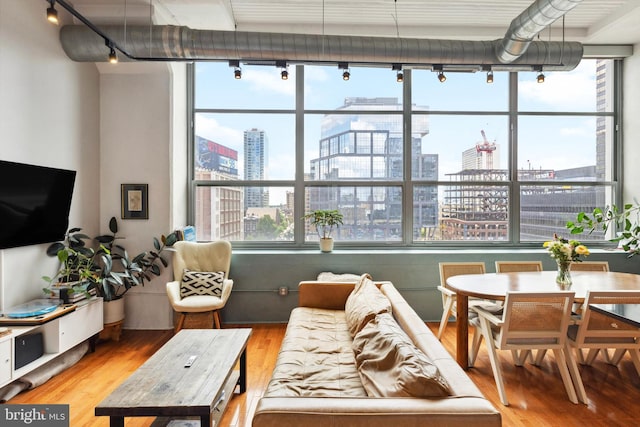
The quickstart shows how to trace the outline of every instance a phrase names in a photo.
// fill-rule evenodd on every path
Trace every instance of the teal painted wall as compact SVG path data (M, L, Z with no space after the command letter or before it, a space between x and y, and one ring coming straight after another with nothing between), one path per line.
M485 261L487 272L495 272L495 260L541 260L545 270L556 270L555 261L543 250L488 250L455 250L421 251L417 250L371 251L335 251L331 253L321 253L317 251L260 251L234 250L230 275L234 282L234 290L222 314L224 323L272 323L287 322L291 309L297 306L297 286L300 281L315 279L320 272L329 271L336 273L370 273L374 280L391 280L424 321L439 321L442 312L441 297L436 288L439 284L438 262ZM608 261L611 271L640 273L640 257L628 258L625 253L616 251L594 250L588 259L595 261ZM277 290L281 287L289 288L288 296L279 296Z

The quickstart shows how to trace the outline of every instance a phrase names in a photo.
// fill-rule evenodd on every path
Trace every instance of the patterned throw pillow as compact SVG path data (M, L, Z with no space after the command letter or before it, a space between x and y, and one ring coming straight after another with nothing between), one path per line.
M225 276L225 272L221 271L217 272L201 272L184 269L183 275L180 288L181 298L197 295L207 295L221 297L222 293L224 280Z

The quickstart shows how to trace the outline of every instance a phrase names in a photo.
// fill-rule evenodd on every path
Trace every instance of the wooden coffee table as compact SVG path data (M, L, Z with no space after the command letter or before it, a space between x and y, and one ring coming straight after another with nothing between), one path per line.
M95 408L95 416L110 416L110 427L124 427L124 417L146 416L175 417L199 417L201 427L210 426L221 417L237 384L241 393L246 392L246 348L252 329L182 329ZM190 368L184 366L192 356L196 356ZM234 369L239 361L239 370Z

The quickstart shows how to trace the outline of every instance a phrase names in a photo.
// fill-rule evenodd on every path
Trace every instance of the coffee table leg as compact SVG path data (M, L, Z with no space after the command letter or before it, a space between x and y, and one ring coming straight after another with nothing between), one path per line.
M110 416L110 427L124 427L124 417L122 416Z
M456 357L459 364L464 370L468 369L468 296L457 294L456 301L456 311L457 315L456 324Z
M208 415L201 415L200 418L200 426L203 427L212 427L212 419L210 414Z
M247 364L246 357L246 347L245 349L242 353L240 359L240 364L239 368L240 368L238 383L239 385L239 389L240 393L244 393L246 390L246 362Z

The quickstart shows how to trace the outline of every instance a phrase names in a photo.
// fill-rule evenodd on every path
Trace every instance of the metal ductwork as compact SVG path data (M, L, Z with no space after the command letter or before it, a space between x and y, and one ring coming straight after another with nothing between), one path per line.
M531 44L533 39L545 28L564 15L578 5L583 0L537 0L510 23L509 29L497 47L496 56L501 63L506 64L514 62L525 53Z
M352 66L362 65L385 66L395 64L416 68L431 68L435 65L441 65L450 70L476 71L490 66L494 71L507 70L531 70L544 66L545 70L570 70L576 67L582 58L583 48L579 42L531 42L526 52L509 64L502 64L495 55L502 41L467 41L345 36L202 30L194 30L184 26L168 26L127 26L125 32L125 26L101 26L100 28L129 58L124 58L120 54L120 60L167 61L218 61L239 60L244 63L255 63L269 65L279 62L313 64L334 64L345 61ZM60 33L61 44L68 57L75 61L88 62L106 62L109 50L105 46L105 39L84 25L63 26Z
M104 62L109 60L104 47L115 45L131 61L221 61L238 60L246 63L271 64L280 63L329 64L344 63L373 66L400 64L405 67L422 68L445 68L449 70L472 71L490 68L495 71L544 69L566 71L575 68L580 62L583 52L582 44L575 42L546 42L533 40L542 30L579 4L583 0L537 0L513 21L503 39L492 41L468 41L322 35L203 30L194 30L184 26L103 26L99 29L74 10L69 9L87 25L66 26L61 29L60 36L63 49L72 60L88 62Z

